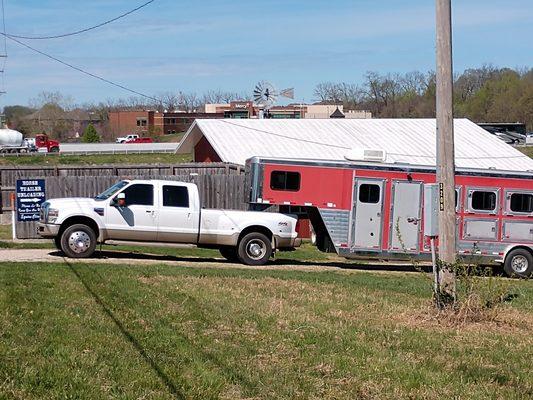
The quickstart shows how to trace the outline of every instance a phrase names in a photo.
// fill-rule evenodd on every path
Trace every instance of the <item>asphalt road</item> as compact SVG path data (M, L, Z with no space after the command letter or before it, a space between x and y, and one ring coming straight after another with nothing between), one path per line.
M174 143L147 143L129 144L107 143L85 144L86 143L64 144L60 144L60 152L66 154L110 154L117 153L172 153L176 151L179 143L172 142Z

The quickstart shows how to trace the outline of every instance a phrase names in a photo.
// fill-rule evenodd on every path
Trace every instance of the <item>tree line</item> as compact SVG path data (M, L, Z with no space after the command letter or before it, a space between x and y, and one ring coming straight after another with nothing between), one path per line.
M374 118L435 118L435 96L436 88L434 71L424 73L416 71L403 74L380 74L376 72L366 72L362 84L326 82L315 85L314 96L322 102L341 104L347 109L363 109L371 111ZM526 123L529 130L533 130L533 69L519 69L501 68L485 65L480 68L468 69L454 77L454 117L465 117L477 122L519 122Z
M109 112L119 110L147 109L165 111L202 112L206 103L228 103L235 100L249 100L252 94L210 90L202 94L193 92L169 91L150 97L131 97L123 99L110 99L96 103L76 104L73 98L57 92L43 92L29 101L28 105L4 106L4 114L10 127L29 135L45 132L58 139L66 139L75 135L82 136L88 124L93 122L99 134L106 139L110 139L107 127ZM346 110L367 110L372 112L374 118L435 118L435 73L414 71L402 74L397 73L381 74L377 72L366 72L360 84L341 82L321 82L314 87L314 101L333 104L342 104ZM456 117L465 117L477 122L522 122L527 124L529 130L533 130L533 69L496 68L490 65L485 65L479 68L468 69L454 77L454 105Z

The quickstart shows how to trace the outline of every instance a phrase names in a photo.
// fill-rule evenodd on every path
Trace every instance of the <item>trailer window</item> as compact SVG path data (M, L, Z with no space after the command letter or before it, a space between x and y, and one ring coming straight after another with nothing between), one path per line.
M495 192L479 191L472 191L472 202L471 202L473 210L486 211L494 211L496 207L496 199L497 197Z
M296 172L282 171L273 171L271 174L270 184L270 188L273 190L298 191L300 188L300 173Z
M359 190L359 201L362 203L378 203L380 198L380 186L373 184L361 184Z
M526 213L533 213L533 194L521 193L512 193L510 200L510 207L511 211L515 212Z
M153 206L153 185L149 184L135 184L126 188L123 192L126 197L126 203L128 206L133 205L142 205Z
M171 186L163 185L163 206L168 207L176 207L189 208L189 198L188 191L187 187L183 186Z

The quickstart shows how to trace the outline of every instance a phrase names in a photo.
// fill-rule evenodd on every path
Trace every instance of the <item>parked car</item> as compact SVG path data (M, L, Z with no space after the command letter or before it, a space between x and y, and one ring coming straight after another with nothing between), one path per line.
M533 132L529 132L526 136L526 144L529 145L533 145Z
M119 137L116 139L116 143L124 143L130 140L132 140L136 139L140 137L138 134L130 134L128 135L123 137Z
M153 139L149 137L138 137L138 138L127 140L124 144L145 143L153 143Z
M275 250L284 249L291 249L300 245L300 241L295 230L297 220L294 216L268 212L203 209L197 186L192 183L156 180L122 180L94 198L74 198L52 199L43 203L37 230L42 237L54 239L56 246L69 257L76 258L90 257L94 253L97 243L104 243L110 240L145 242L165 242L194 244L200 247L217 248L226 259L250 265L261 265L267 263Z

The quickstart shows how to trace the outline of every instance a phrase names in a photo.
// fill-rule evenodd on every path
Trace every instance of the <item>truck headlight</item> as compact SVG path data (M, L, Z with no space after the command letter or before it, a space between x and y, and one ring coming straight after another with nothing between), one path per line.
M48 210L46 223L55 223L56 219L57 220L59 212L59 210L51 208L48 209Z

